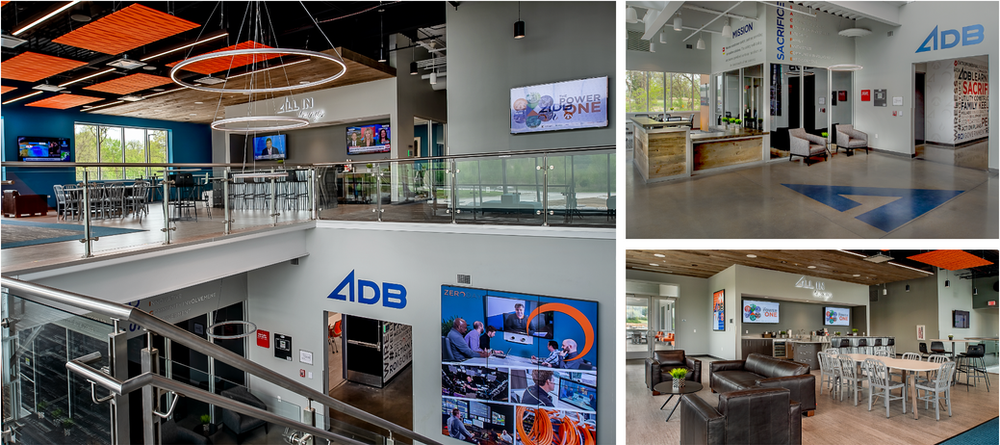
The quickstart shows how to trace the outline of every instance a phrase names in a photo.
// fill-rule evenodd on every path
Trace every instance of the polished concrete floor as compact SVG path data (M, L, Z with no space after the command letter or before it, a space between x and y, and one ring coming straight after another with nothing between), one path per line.
M797 157L794 162L780 161L751 167L695 176L687 179L645 184L633 166L626 169L626 236L633 239L652 238L674 239L749 238L773 239L786 238L809 239L917 239L996 239L1000 235L998 177L995 173L874 152L849 156L842 152L808 166ZM632 154L629 150L626 164L632 166Z

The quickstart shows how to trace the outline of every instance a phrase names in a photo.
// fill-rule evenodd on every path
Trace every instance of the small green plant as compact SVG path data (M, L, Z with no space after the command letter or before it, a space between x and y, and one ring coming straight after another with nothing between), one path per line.
M852 332L856 334L858 331L858 329L856 328L852 328Z
M72 419L66 418L61 421L61 424L64 429L71 429L75 424L75 423Z
M841 334L841 332L840 331L836 331L835 334L836 336L840 336Z
M454 321L459 316L454 316L448 319L442 319L442 336L447 336L449 332L452 328Z
M39 411L43 411L47 409L48 405L48 403L44 401L40 401L42 402L38 402L37 406L37 410Z
M674 368L669 371L669 373L673 378L678 380L682 380L685 378L688 371L684 368Z
M62 410L57 408L52 411L51 414L54 419L58 419L62 417L63 412Z
M784 331L780 331L779 333L780 335L784 335L787 333Z
M200 418L202 425L207 425L209 424L211 420L211 416L207 414L200 416Z
M741 124L742 123L741 119L736 119L734 120L737 125Z

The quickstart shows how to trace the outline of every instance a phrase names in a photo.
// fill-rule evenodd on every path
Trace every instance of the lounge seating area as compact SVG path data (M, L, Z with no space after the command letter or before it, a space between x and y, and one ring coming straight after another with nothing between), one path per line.
M780 387L790 390L792 399L801 402L802 413L810 417L814 415L816 409L815 386L815 376L810 373L810 369L808 365L792 361L779 359L752 352L746 360L718 361L710 363L709 367L710 373L709 377L711 391L722 393L758 388L771 388Z
M789 129L788 134L789 160L791 161L795 155L803 157L807 164L810 158L822 157L826 160L830 152L826 147L826 141L823 137L810 134L803 128Z

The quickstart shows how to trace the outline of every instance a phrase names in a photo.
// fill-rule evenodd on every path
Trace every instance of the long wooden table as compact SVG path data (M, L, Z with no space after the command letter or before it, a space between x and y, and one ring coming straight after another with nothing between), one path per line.
M913 360L907 360L864 354L840 354L837 356L847 356L859 363L869 358L881 361L889 368L901 370L904 382L908 381L907 376L907 371L914 372L920 372L935 371L939 370L941 365L937 363L928 362ZM911 397L913 409L914 419L919 419L916 397L917 393L915 386L916 378L909 382L909 390Z

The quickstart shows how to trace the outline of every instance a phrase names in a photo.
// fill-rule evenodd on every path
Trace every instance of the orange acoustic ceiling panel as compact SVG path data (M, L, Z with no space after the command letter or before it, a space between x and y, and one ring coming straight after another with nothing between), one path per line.
M35 82L46 78L87 64L83 62L51 56L30 52L25 52L0 64L0 78L30 82Z
M127 94L171 83L170 78L148 74L138 73L86 87L83 89L116 94Z
M1 7L7 4L8 3L10 2L8 1L0 1L0 7Z
M60 94L45 99L25 104L27 106L60 109L66 109L102 100L104 98L70 94Z
M249 54L247 55L225 57L225 56L194 63L183 68L184 70L209 75L214 73L227 71L231 69L261 62L282 56L279 54ZM229 50L263 48L273 48L271 47L251 40L204 54L209 54ZM166 65L172 67L181 61L177 61Z
M964 251L960 250L938 250L911 256L909 259L952 271L971 268L993 264L993 263Z
M52 40L56 43L82 48L107 54L118 54L200 26L200 25L136 3Z
M0 86L0 94L4 94L5 93L16 89L16 87L6 86Z

